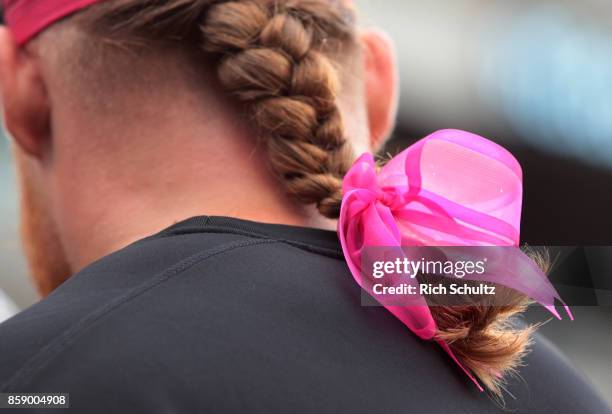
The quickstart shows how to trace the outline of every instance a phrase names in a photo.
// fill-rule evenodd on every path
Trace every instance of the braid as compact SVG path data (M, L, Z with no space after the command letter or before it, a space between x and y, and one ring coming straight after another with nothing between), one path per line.
M354 16L337 0L123 0L117 0L96 5L76 18L86 30L121 48L132 46L139 51L154 41L173 49L178 45L185 45L207 55L207 61L213 61L219 83L249 112L266 148L271 168L284 185L289 195L304 204L315 204L323 215L330 218L338 218L342 195L342 179L353 160L352 150L346 139L337 99L339 83L336 71L328 55L334 45L342 47L353 39Z
M330 3L313 0L289 1L281 4L268 1L249 0L214 3L205 14L201 28L204 51L220 56L217 72L220 83L247 108L264 139L272 169L283 182L289 194L302 203L315 204L322 214L331 218L337 218L342 197L342 178L350 166L353 156L346 139L337 102L338 82L336 71L323 50L330 39L343 39L351 36L351 26L339 7L333 7Z

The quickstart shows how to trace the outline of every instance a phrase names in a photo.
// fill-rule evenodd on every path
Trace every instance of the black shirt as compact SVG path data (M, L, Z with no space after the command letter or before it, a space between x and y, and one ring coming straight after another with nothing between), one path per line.
M498 403L477 389L437 345L419 339L382 307L361 307L360 291L346 267L335 232L257 223L218 217L192 218L104 258L73 276L50 296L0 326L0 392L69 392L72 412L95 413L381 413L459 413L504 412ZM538 336L526 365L509 384L505 400L506 410L529 413L608 413L604 403L546 340Z

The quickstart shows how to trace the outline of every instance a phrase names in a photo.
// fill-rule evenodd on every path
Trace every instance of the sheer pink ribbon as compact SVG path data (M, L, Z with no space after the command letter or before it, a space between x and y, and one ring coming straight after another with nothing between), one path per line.
M351 272L357 283L369 293L371 284L361 267L362 252L366 247L384 246L515 246L507 250L511 260L518 265L508 269L508 273L476 275L469 279L496 283L519 291L541 304L560 320L561 317L555 308L555 300L561 301L571 320L571 313L545 275L530 258L518 248L522 195L522 171L516 159L502 147L480 136L459 130L440 130L419 141L392 159L378 173L372 154L364 154L354 164L343 181L344 194L338 226L338 232L344 254ZM419 337L426 340L434 339L436 326L424 297L410 298L410 305L404 306L381 304ZM478 387L483 389L473 376L458 360L445 342L437 341Z

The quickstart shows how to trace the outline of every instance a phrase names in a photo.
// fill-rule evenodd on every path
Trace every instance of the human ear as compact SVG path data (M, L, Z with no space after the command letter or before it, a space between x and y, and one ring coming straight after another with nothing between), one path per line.
M370 134L370 145L373 150L377 150L389 136L393 128L395 118L397 114L399 81L398 71L396 61L395 50L391 39L385 34L376 30L368 30L361 34L361 41L363 52L365 82L366 102Z
M50 107L43 79L37 59L25 49L18 46L9 30L5 27L0 27L0 95L2 103L5 126L17 146L31 156L42 158L50 142Z

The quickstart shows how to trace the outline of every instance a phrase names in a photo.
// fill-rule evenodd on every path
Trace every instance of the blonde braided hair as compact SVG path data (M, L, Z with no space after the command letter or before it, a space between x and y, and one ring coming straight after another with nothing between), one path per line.
M354 40L354 17L350 10L335 0L237 0L233 1L203 0L114 0L91 7L75 18L82 29L123 47L149 45L153 40L159 44L189 45L209 63L214 63L217 80L243 107L256 127L267 152L270 166L285 188L288 194L300 203L316 205L321 214L329 218L338 218L342 194L342 179L355 157L346 138L338 104L339 82L336 68L330 56Z
M247 107L255 123L265 138L271 167L281 179L290 195L305 204L316 204L321 213L330 218L338 217L342 193L342 178L350 166L352 155L344 133L341 115L337 104L338 82L336 71L330 61L321 50L330 39L346 40L352 35L351 27L342 8L314 0L279 2L265 1L234 1L215 4L208 11L201 27L204 49L222 57L217 70L219 81L228 91Z

